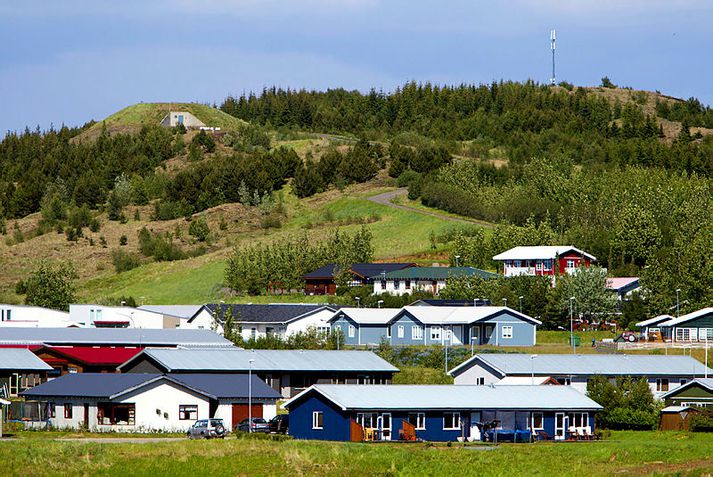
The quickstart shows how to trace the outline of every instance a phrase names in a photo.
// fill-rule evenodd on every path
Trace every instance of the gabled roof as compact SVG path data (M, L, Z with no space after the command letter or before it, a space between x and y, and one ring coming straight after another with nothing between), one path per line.
M335 311L338 307L332 305L316 304L304 304L275 303L271 304L207 304L203 307L209 314L214 315L219 308L218 317L221 322L224 321L223 317L228 315L232 306L232 311L234 319L242 323L263 323L286 324L300 319L309 316L322 310ZM196 315L188 321L190 322Z
M85 364L97 366L102 365L115 367L125 362L140 352L143 349L136 347L56 347L46 346L35 351L36 355L45 351Z
M568 386L511 386L440 385L314 385L286 402L283 406L288 408L310 393L318 393L344 410L454 410L477 409L504 410L601 410L601 406L583 394Z
M640 327L645 327L654 325L674 319L672 315L664 314L645 320L636 323L635 326Z
M482 363L492 368L503 376L512 375L530 375L565 376L591 376L595 375L616 376L703 376L706 372L705 366L690 356L631 355L561 354L538 354L533 360L529 354L494 354L477 354L449 372L450 376L457 376L478 362ZM708 373L713 375L713 370L708 369Z
M248 391L253 399L282 399L281 394L273 389L258 377L254 374L250 376L246 374L188 374L182 374L170 375L167 377L176 382L185 385L191 389L199 391L213 399L248 398ZM248 385L249 377L251 381L251 390Z
M438 307L406 306L401 310L408 313L422 323L427 324L468 324L487 320L499 315L506 313L513 315L524 321L539 325L540 321L511 308L498 306L463 307L459 306L451 307Z
M543 385L547 384L556 385L560 384L553 378L549 376L507 376L498 381L497 386L506 385Z
M0 370L19 371L48 371L53 368L40 359L31 350L24 348L0 348Z
M699 411L700 409L696 407L688 405L684 406L671 405L671 406L664 407L660 412L663 413L678 413L686 411Z
M327 350L252 350L230 349L179 349L146 349L119 367L122 372L140 360L146 359L156 364L165 372L247 372L250 368L254 371L360 371L397 372L398 369L372 352L348 350L341 351ZM252 366L249 360L253 360Z
M490 299L477 299L473 300L461 299L419 299L408 305L411 306L486 306L491 304Z
M494 256L493 260L499 261L506 260L524 260L553 259L558 256L563 256L569 252L573 252L580 256L587 257L596 262L596 257L570 245L560 245L558 246L518 246Z
M640 287L639 277L614 277L606 279L606 288L615 291L617 291L628 288L634 289Z
M52 345L58 345L99 346L104 345L161 346L207 346L232 347L233 343L212 331L208 330L174 329L103 328L0 328L0 344L35 345L39 344Z
M346 307L338 310L329 320L330 323L338 318L343 314L358 324L386 324L402 310L398 308L362 308Z
M350 265L350 269L354 274L364 278L369 278L375 275L381 274L383 272L390 272L414 266L414 263L355 263ZM329 263L303 276L306 279L334 279L338 265L334 263Z
M479 269L472 267L412 267L387 273L385 274L385 280L444 280L453 277L467 277L476 276L487 279L498 278L498 274ZM375 275L370 278L377 280L384 278L384 275Z
M681 391L693 386L699 386L713 393L713 378L697 378L690 381L685 384L675 388L669 391L661 396L662 399L666 399L681 392ZM711 373L708 374L711 375Z
M203 305L143 305L138 307L137 309L151 312L183 319L188 319L192 317L201 309Z
M713 307L707 307L681 316L664 322L659 325L663 327L677 326L684 323L701 318L708 315L713 315Z

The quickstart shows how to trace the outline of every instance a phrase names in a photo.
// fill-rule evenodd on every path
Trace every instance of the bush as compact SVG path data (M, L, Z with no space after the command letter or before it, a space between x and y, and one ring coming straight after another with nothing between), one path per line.
M406 170L398 176L397 183L398 187L410 187L412 183L417 181L420 182L422 175L419 173L409 169L410 170Z
M158 261L167 261L182 260L189 256L181 248L178 244L173 241L173 236L168 233L164 235L152 234L145 226L138 232L139 245L139 249L144 256L149 257L153 257Z
M617 430L650 430L655 429L658 423L658 413L655 411L619 407L611 410L607 418L607 428Z
M709 409L705 409L698 413L692 413L688 419L689 430L693 432L713 432L713 410Z
M190 235L195 237L198 241L203 242L209 237L210 231L207 221L204 215L200 215L199 217L195 219L190 223L188 231Z
M128 239L126 235L122 235L119 240L119 244L120 246L124 246L128 244Z
M261 226L263 229L276 228L280 228L282 225L282 221L280 216L276 214L271 214L266 216L261 219Z
M160 200L154 203L154 210L151 219L155 221L170 220L190 215L193 211L192 207L184 198L179 201Z
M141 265L140 259L136 256L130 253L120 249L114 249L111 254L114 267L117 273L120 273L131 270Z

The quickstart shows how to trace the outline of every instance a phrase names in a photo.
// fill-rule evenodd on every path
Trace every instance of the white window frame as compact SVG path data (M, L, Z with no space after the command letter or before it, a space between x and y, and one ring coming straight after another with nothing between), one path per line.
M312 429L315 430L322 430L323 428L323 411L313 411L312 416ZM321 425L320 423L321 420Z
M475 378L475 384L478 385L485 385L485 378L481 376Z
M513 337L513 326L511 325L505 325L501 326L501 338L504 339L512 339ZM505 333L507 329L508 333Z
M411 334L412 340L419 340L419 341L423 339L423 328L420 326L416 325L412 325L411 330Z
M657 378L656 381L656 388L657 392L667 392L671 389L670 386L670 379L668 378ZM664 387L664 383L665 381L665 385Z
M405 330L404 325L398 325L397 328L397 337L400 338L404 338L405 334Z
M460 412L445 412L443 415L443 430L460 430L461 426ZM446 427L446 416L448 415L452 415L455 427ZM456 419L457 416L457 421Z
M386 338L390 338L392 337L392 333L391 326L389 325L387 325L386 330Z
M440 341L441 339L442 330L441 326L432 326L430 327L431 335L431 341Z
M417 430L425 430L426 428L425 413L423 412L410 412L407 416L407 421L408 423L408 418L413 415L417 416L416 417L416 421L415 428Z
M349 324L348 327L348 337L350 338L354 338L355 336L356 329L354 325Z
M572 259L568 259L566 262L566 268L568 269L572 269L576 268L576 261Z
M535 269L540 271L543 270L544 266L542 261L538 261L537 260L536 265Z
M530 427L532 431L541 430L545 429L544 428L544 413L542 412L533 412L531 416L531 420ZM539 427L535 427L535 416L539 414L540 425Z

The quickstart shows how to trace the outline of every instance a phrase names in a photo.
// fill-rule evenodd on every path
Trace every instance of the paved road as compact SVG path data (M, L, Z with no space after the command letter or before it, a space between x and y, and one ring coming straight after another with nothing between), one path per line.
M492 227L492 224L474 219L470 219L450 216L433 211L424 210L409 206L400 204L396 204L392 202L393 199L407 194L408 190L405 188L400 188L395 190L369 197L368 200L383 205L394 208L425 215L436 217L443 220L464 223L476 224L485 227Z

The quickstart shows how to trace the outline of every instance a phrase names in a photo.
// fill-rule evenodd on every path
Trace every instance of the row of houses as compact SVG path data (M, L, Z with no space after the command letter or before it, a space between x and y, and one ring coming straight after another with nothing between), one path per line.
M687 342L704 342L713 341L713 307L707 307L678 317L674 317L666 314L657 316L653 318L636 323L636 325L641 331L643 337L650 341Z

